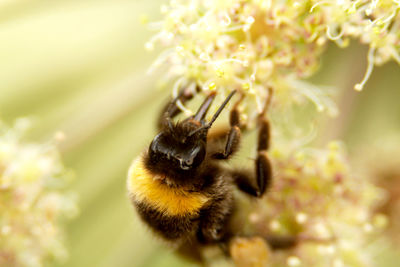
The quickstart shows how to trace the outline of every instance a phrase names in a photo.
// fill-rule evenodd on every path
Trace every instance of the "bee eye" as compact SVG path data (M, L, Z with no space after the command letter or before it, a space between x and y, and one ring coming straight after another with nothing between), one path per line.
M161 152L162 154L165 149L163 149L162 136L161 134L158 134L153 140L150 145L149 148L149 152L150 158L157 159L159 156ZM169 157L169 154L168 155Z

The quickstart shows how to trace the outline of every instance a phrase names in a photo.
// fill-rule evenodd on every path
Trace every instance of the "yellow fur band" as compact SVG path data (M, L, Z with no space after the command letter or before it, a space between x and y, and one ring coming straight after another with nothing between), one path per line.
M129 170L128 175L127 184L128 190L135 201L143 203L169 216L179 216L196 215L208 200L207 196L197 192L189 192L183 189L170 187L155 175L145 168L142 157L139 157L134 160Z

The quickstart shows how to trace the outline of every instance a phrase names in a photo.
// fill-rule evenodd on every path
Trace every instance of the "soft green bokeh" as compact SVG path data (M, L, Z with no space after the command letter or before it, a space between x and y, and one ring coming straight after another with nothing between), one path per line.
M67 245L70 252L70 261L56 266L131 266L188 266L163 247L140 223L128 201L125 186L125 176L131 160L147 146L155 131L154 122L161 105L168 94L168 89L160 92L157 85L157 74L147 76L145 72L158 53L146 53L143 46L152 34L140 21L140 15L147 13L151 21L160 18L159 7L164 1L102 0L41 0L0 0L0 118L8 122L22 116L31 116L35 124L30 136L33 140L44 141L53 137L56 132L63 131L67 137L60 145L66 166L75 171L76 177L71 187L79 196L80 216L69 224ZM322 121L325 126L317 139L322 144L333 138L344 138L351 150L390 135L400 135L400 67L394 63L389 63L382 67L377 67L363 92L357 93L351 89L361 79L365 69L367 50L353 43L348 49L342 50L332 46L322 61L322 68L314 81L321 84L332 85L342 89L338 101L341 112L339 117ZM394 255L389 254L382 257L385 266L396 266Z

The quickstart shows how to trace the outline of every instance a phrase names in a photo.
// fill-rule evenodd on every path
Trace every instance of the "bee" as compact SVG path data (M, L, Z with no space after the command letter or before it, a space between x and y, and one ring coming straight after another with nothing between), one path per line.
M270 137L270 125L265 115L265 109L258 115L258 142L254 170L230 169L224 167L221 163L228 160L238 151L243 127L240 121L238 106L243 96L234 104L229 116L229 127L225 132L214 134L208 131L229 102L234 97L236 90L231 92L213 115L210 121L206 121L206 115L216 96L216 92L209 93L195 114L179 122L174 123L173 118L179 114L178 101L184 103L193 97L193 93L186 89L181 89L180 93L163 110L159 119L159 131L150 144L149 148L133 161L128 173L127 186L131 201L143 221L159 236L163 239L180 245L183 250L187 244L209 245L214 244L226 244L236 234L228 227L235 205L233 192L235 187L252 197L261 198L265 193L270 184L272 176L272 168L267 153Z

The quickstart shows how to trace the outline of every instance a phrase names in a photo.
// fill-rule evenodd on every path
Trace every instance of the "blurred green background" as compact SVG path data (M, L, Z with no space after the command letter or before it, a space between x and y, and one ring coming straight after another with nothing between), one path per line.
M154 122L161 105L169 94L168 90L160 91L157 86L157 74L146 75L146 71L157 55L157 51L149 53L144 50L144 44L153 33L140 23L140 15L147 14L151 21L160 19L159 6L166 1L119 0L0 0L0 118L10 123L18 117L27 116L33 119L34 125L29 137L33 140L41 142L51 139L57 131L65 132L66 138L60 145L65 165L77 174L70 189L79 195L80 216L67 225L67 243L70 253L69 261L56 266L187 266L161 245L138 221L128 200L125 188L125 178L130 162L151 140L155 132ZM319 135L317 143L324 144L332 138L343 138L351 151L388 136L398 136L400 132L400 67L393 62L376 68L364 91L359 94L352 90L353 85L361 80L365 70L367 49L355 43L343 51L332 44L322 59L321 71L312 80L318 84L332 85L341 89L337 99L341 113L337 118L321 120L324 129Z

